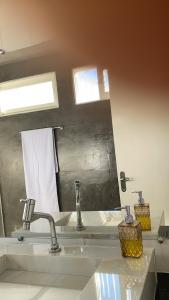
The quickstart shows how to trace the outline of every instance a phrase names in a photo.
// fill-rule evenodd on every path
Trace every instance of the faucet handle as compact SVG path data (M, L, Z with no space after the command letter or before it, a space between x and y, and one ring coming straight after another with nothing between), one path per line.
M80 187L80 181L79 180L75 180L74 185L75 185L75 189L79 189Z
M28 199L20 199L20 203L28 203Z
M36 201L33 199L27 198L25 199L20 199L20 203L28 204L32 205L36 205L35 204Z

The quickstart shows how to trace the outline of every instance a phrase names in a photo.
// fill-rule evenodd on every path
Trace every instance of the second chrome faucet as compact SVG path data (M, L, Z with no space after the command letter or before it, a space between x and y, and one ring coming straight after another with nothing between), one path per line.
M80 190L80 181L78 180L77 179L74 183L75 187L75 191L76 203L77 221L76 230L79 231L81 231L85 229L85 225L84 227L81 214L81 205Z

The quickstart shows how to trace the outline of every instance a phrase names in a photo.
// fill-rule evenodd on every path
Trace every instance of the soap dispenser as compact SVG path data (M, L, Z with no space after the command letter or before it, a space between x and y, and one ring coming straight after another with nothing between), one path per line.
M131 193L137 193L139 196L138 200L138 204L135 204L134 207L135 217L138 222L140 222L142 231L146 231L151 230L151 226L150 209L149 204L144 202L144 199L142 195L142 191L136 191Z
M141 256L143 251L141 226L140 224L137 220L133 220L133 217L130 212L130 206L126 206L121 208L126 210L126 213L125 220L121 222L118 226L119 236L121 247L122 256L127 257L135 257L137 258Z

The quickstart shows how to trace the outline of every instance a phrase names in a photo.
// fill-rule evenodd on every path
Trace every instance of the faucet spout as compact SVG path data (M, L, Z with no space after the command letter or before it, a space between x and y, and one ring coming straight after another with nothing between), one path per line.
M77 220L76 230L79 231L83 230L85 229L85 225L84 227L81 214L81 205L80 190L80 181L78 180L76 180L74 184L75 184L75 188L76 204Z
M53 217L50 214L46 213L38 212L34 212L35 204L36 201L33 199L22 199L19 201L25 203L24 208L22 220L23 222L23 229L25 230L29 230L30 228L30 223L40 218L48 219L50 227L51 242L51 246L49 252L52 253L56 253L61 251L61 249L59 246L57 239L55 225Z
M33 214L32 221L38 220L36 219L42 218L47 219L49 222L51 238L51 244L50 253L60 252L59 251L61 250L58 243L56 235L56 232L55 225L53 217L50 214L46 213L36 212Z

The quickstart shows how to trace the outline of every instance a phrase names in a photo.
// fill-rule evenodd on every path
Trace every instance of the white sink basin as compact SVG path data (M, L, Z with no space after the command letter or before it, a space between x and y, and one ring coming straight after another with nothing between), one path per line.
M92 259L84 257L71 257L49 256L14 255L5 255L0 257L0 287L2 298L6 300L11 299L15 299L13 294L17 290L16 300L44 299L42 300L54 299L55 300L57 295L59 300L64 299L76 299L80 292L86 285L90 278L92 276L100 262L100 259ZM55 298L51 298L54 293ZM25 287L25 293L23 292Z
M81 214L84 225L84 226L88 227L101 226L116 226L122 221L124 217L124 213L123 212L115 211L114 212L110 211L82 211ZM71 226L75 227L77 223L77 212L73 212L63 218L59 219L61 220L56 221L56 226Z
M124 219L125 213L124 211L82 211L81 214L84 227L85 225L85 230L81 231L80 234L83 236L91 233L102 234L110 234L117 238L118 238L118 224ZM72 212L67 215L65 215L55 222L56 226L57 233L59 234L63 233L68 234L66 233L72 234L70 233L76 234L77 216L77 212ZM159 235L159 230L160 226L164 224L164 212L151 211L151 231L142 231L143 239L149 239L156 240ZM77 235L79 236L79 231Z

